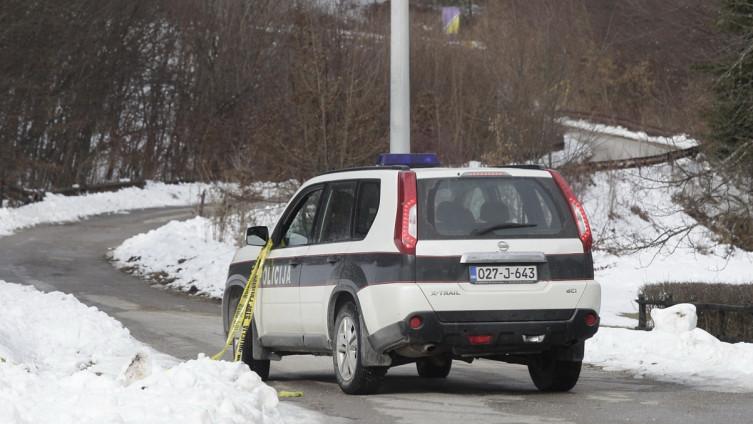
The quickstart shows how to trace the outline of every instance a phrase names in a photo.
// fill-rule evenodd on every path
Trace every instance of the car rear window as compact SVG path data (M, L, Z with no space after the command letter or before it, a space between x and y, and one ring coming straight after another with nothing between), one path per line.
M529 238L563 238L578 237L576 227L566 201L552 178L512 177L496 177L462 177L427 179L418 179L418 239Z

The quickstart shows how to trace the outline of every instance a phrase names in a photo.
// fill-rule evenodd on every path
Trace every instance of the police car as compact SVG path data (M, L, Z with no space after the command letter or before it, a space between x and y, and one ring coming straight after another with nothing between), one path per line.
M535 387L545 391L568 391L578 382L585 343L599 329L600 286L594 279L591 249L592 237L586 213L566 181L556 171L528 165L485 168L442 168L430 154L381 155L379 166L331 172L309 180L294 194L274 230L254 226L247 230L247 245L237 251L229 270L223 302L223 313L226 333L259 249L270 237L274 245L266 261L251 329L247 332L243 360L264 379L268 378L270 361L297 354L331 355L337 380L344 393L363 394L375 392L388 368L415 362L419 377L445 378L455 360L470 362L478 358L527 365Z

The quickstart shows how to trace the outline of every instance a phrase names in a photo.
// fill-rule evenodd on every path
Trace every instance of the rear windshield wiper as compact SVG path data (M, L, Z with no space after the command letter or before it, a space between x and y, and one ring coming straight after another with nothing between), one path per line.
M493 231L502 229L519 228L525 228L534 227L538 226L535 224L509 223L504 223L500 224L496 224L485 228L473 230L471 235L484 235L488 233Z

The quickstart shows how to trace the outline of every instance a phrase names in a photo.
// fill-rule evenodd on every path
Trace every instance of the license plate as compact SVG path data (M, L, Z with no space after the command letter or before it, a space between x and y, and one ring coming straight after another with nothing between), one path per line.
M537 265L520 265L516 266L469 266L470 276L471 283L533 283L538 281Z

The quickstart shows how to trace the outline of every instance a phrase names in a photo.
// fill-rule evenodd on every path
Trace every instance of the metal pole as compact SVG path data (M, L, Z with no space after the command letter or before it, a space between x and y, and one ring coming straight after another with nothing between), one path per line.
M391 57L390 108L390 153L410 153L410 50L409 17L409 0L391 0Z

